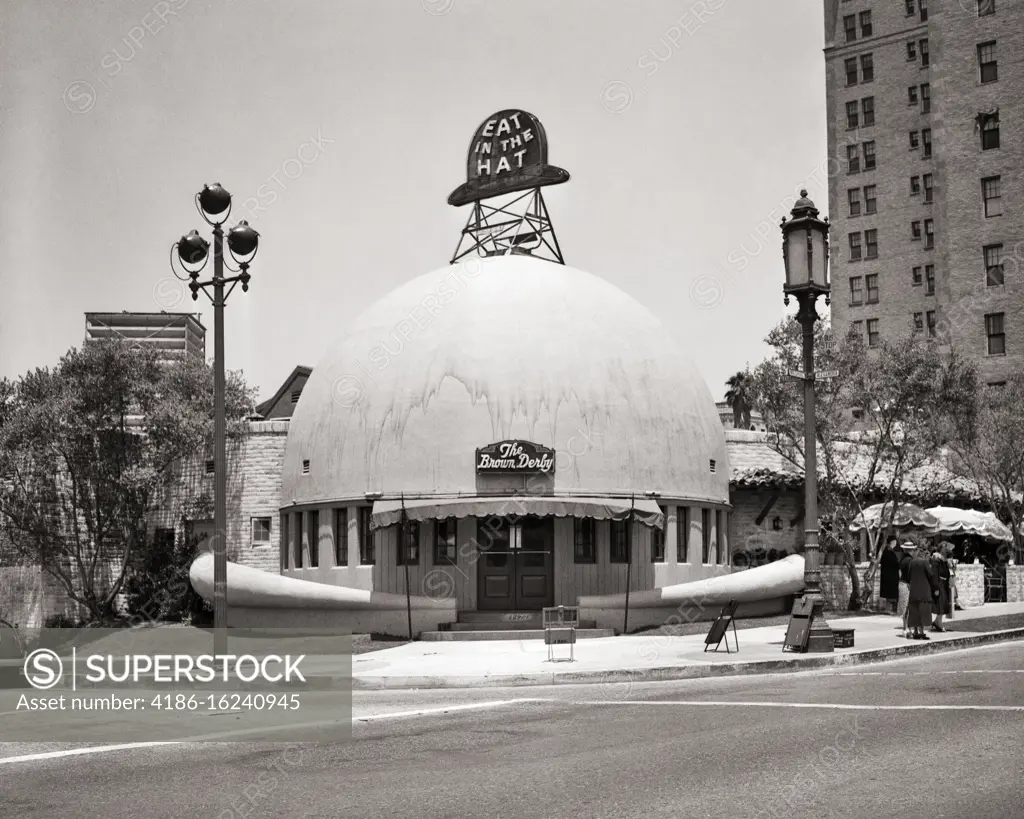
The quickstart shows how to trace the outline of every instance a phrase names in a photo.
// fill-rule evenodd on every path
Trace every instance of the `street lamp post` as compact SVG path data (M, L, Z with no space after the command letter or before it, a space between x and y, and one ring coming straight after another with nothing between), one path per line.
M814 326L819 317L816 311L816 302L819 295L824 295L826 305L830 304L830 287L828 279L828 220L817 219L818 211L802 189L801 197L792 208L790 220L782 219L783 253L786 277L784 288L784 302L788 306L791 296L796 297L799 307L797 319L802 328L804 408L805 514L804 588L803 597L811 612L806 650L810 652L834 652L834 636L823 614L824 603L820 586L820 554L818 530L815 403Z
M184 236L175 245L180 262L187 272L193 300L197 300L200 289L211 299L214 309L214 451L215 487L214 534L212 540L214 560L214 621L215 655L227 654L226 543L226 495L227 491L225 393L224 306L236 283L241 283L243 292L247 291L250 278L248 268L258 249L259 234L244 220L227 232L228 249L238 266L237 270L226 264L223 255L224 232L222 226L231 212L231 195L218 183L205 187L196 197L197 208L204 219L213 229L213 252L214 266L212 279L200 282L198 278L208 261L209 243L195 230ZM235 275L225 278L224 273L225 265ZM174 268L172 252L172 272L178 275ZM225 284L232 285L225 294Z

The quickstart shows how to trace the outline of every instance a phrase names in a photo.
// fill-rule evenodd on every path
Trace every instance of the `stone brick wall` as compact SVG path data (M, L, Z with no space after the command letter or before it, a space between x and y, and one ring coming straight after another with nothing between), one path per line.
M1006 575L1007 585L1007 602L1024 602L1024 566L1008 566Z
M852 587L848 570L844 565L828 565L821 567L821 583L822 593L826 601L826 609L834 611L847 611ZM877 571L874 578L871 598L867 605L868 609L879 611L887 610L886 603L878 597L880 577ZM858 573L861 580L861 595L865 592L864 577L870 564L866 563L858 564Z
M985 588L984 577L984 567L979 564L966 564L960 563L955 567L956 575L957 601L962 608L969 608L983 605Z
M802 508L802 489L785 489L778 492L769 488L734 487L731 491L731 501L733 509L729 516L729 540L733 556L742 551L755 558L772 549L788 554L795 553L802 544L803 534L803 519L793 522ZM760 524L755 522L770 502L771 505ZM782 530L776 530L772 527L775 518L781 519Z

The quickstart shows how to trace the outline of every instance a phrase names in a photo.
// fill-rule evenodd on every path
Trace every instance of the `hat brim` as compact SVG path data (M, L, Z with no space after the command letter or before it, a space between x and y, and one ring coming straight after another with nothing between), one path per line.
M512 177L496 178L490 177L468 181L452 192L448 198L448 204L457 207L484 199L504 194L567 182L571 176L566 170L550 165L538 165Z

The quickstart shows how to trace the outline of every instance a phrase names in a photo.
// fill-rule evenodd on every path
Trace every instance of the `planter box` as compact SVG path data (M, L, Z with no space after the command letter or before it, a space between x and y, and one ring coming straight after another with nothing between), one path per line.
M833 628L834 644L834 648L849 648L854 647L854 629L837 629Z

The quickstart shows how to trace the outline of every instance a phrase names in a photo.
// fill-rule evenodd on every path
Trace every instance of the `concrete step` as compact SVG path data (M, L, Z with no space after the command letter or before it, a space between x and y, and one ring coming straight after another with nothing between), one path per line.
M502 630L495 630L479 631L475 630L439 631L422 632L421 641L472 641L495 640L524 640L531 639L544 640L544 629L508 629ZM600 629L595 628L577 630L577 640L592 638L611 637L615 635L614 629Z
M543 631L542 622L496 622L490 623L468 622L458 622L450 624L445 630L468 632L469 631L495 631L499 630L526 631L532 630ZM580 621L579 628L584 629L591 629L596 628L596 621Z
M493 611L458 611L458 623L507 623L525 624L536 623L539 627L542 622L542 611L511 612Z

